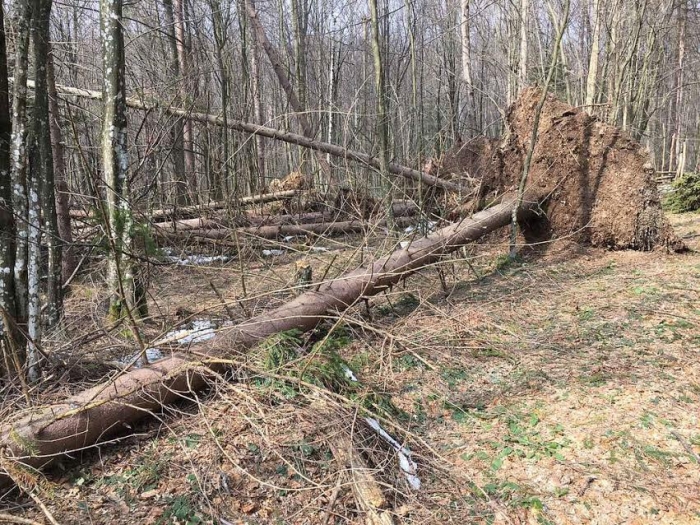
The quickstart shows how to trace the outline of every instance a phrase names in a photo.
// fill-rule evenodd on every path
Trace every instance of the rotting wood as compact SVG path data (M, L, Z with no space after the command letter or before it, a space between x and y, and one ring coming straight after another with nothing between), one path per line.
M126 101L128 107L141 110L152 110L159 109L170 115L187 118L189 120L228 128L233 130L282 141L325 153L379 169L379 160L370 155L350 150L338 145L323 142L301 135L229 118L225 122L221 116L210 114L189 111L185 109L160 104L155 101L138 100L130 97ZM460 184L439 178L433 175L390 162L387 168L390 173L432 186L438 187L448 191L462 193L465 189ZM56 85L57 92L62 95L67 95L96 100L102 100L102 92L60 85ZM27 81L27 86L33 90L35 84L31 81Z
M366 522L370 525L390 525L394 523L391 514L388 509L389 505L387 500L378 481L374 477L372 472L359 452L354 446L349 436L339 433L335 437L330 444L334 456L342 468L346 469L351 479L351 485L353 496L360 511L365 512Z
M226 371L225 356L244 351L274 334L294 329L308 332L329 316L346 310L364 298L388 289L405 277L437 261L443 256L509 223L514 202L513 198L469 218L445 227L424 237L417 237L408 245L334 280L320 285L277 308L252 318L220 334L214 340L193 347L190 355L176 354L139 369L127 372L113 380L73 396L60 403L42 408L33 407L13 415L0 429L0 448L6 456L33 468L42 468L61 457L110 440L131 430L133 424L169 404L205 386L210 373ZM539 206L540 196L528 195L521 207L521 217L532 214ZM13 483L9 477L0 473L0 487Z

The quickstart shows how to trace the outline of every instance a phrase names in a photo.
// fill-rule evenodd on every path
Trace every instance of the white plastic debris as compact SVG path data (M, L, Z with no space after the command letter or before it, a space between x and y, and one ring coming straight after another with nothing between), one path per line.
M400 241L400 247L403 249L407 247L411 244L410 241Z
M318 246L312 246L310 249L311 252L318 253L323 253L331 251L327 248Z
M399 461L399 465L407 480L412 489L417 490L421 489L421 481L417 474L417 465L411 458L411 451L401 445L389 434L384 430L376 419L368 417L364 419L379 435L383 440L392 446L397 453Z
M342 369L343 367L345 377L352 382L358 382L358 380L354 373L347 365L343 364L342 365Z
M176 342L182 344L199 343L211 339L215 337L214 324L209 319L201 319L192 321L190 329L184 329L168 332L162 341Z
M203 265L210 264L214 262L222 262L224 263L229 261L230 257L221 255L221 256L190 255L184 256L178 256L166 255L164 259L177 265Z
M144 363L142 358L136 356L140 356L140 352L132 355L126 356L118 360L119 364L123 365L127 365L134 362L134 368L141 368ZM164 358L163 352L158 348L147 348L145 352L148 364L154 362Z
M262 255L266 257L277 256L279 256L284 255L285 251L284 250L276 249L263 249L262 251Z
M415 225L411 225L405 228L403 233L410 234L416 231L423 231L427 232L434 231L437 225L437 223L433 221L428 221L421 224Z

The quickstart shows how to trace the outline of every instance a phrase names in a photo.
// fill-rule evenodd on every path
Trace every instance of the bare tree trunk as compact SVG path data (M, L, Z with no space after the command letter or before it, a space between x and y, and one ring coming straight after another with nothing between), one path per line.
M20 326L26 322L28 309L28 283L27 268L29 231L28 226L27 169L27 85L31 7L31 0L20 0L17 5L18 14L17 23L17 38L15 44L15 62L12 104L12 134L10 151L11 156L12 206L15 218L16 232L14 271L14 289L16 300L16 318Z
M250 53L251 73L251 82L253 105L253 120L255 124L264 125L260 63L260 54L259 45L257 39L253 39L253 45ZM257 167L259 182L259 191L264 191L266 184L265 139L259 135L255 136L257 160Z
M184 4L184 0L172 0L174 19L174 30L178 64L179 64L181 99L186 109L190 107L192 100L190 95L192 84L190 80L189 61L189 50L187 44L187 37L185 29ZM189 188L194 201L198 196L195 166L193 125L191 120L185 118L183 125L183 142L185 178L188 182Z
M678 0L678 62L675 83L676 87L675 114L675 128L674 132L675 136L675 150L674 152L677 178L682 176L684 167L682 139L684 110L683 106L684 98L684 72L685 64L686 32L688 4L686 0Z
M180 117L173 123L171 135L173 143L172 152L174 176L173 177L175 186L174 191L175 197L174 202L178 205L186 206L191 203L188 188L185 164L185 153L183 141L184 131L184 118ZM177 38L175 34L175 21L172 0L163 0L166 29L170 46L171 63L170 68L175 78L180 78L181 74L180 67L180 63L178 59L178 51ZM178 104L182 105L182 98L180 93L176 99Z
M353 220L349 221L321 222L315 223L270 225L265 225L250 227L241 227L234 230L226 229L193 228L178 232L177 236L194 237L223 240L234 239L236 235L243 235L260 238L274 239L286 236L297 236L314 235L322 237L329 236L333 234L344 234L365 231L370 231L374 228L388 226L388 221L382 220L372 223L361 220ZM407 226L413 219L401 218L396 220L396 226ZM160 229L165 233L172 233L170 228Z
M389 178L389 137L387 107L387 96L385 82L385 76L382 58L377 0L369 0L370 15L372 30L372 51L374 66L375 79L377 122L377 132L379 139L379 168L382 184L386 188L387 218L390 230L394 228L394 223L391 193L391 186Z
M596 102L596 86L600 49L600 39L601 21L600 0L593 0L593 11L594 21L591 48L588 71L586 83L586 96L585 103L588 112L592 114L594 111L594 105Z
M216 44L216 59L219 72L221 95L221 114L224 124L221 128L221 134L223 146L223 156L222 169L219 170L219 175L214 188L210 188L210 196L214 201L223 199L226 185L230 177L229 162L229 141L227 121L228 117L229 87L229 81L228 68L224 61L224 50L227 38L227 24L224 23L220 5L216 2L210 0L210 7L215 40Z
M108 384L100 385L76 395L59 404L36 410L30 415L0 429L0 444L9 455L29 466L41 469L67 452L105 441L150 413L188 393L206 386L207 369L200 363L191 363L181 356L176 355L125 374ZM210 371L221 372L227 368L218 357L248 348L277 333L295 329L303 331L311 330L330 315L347 310L365 297L387 290L404 278L438 261L443 256L510 222L514 200L510 199L501 204L414 241L407 247L394 252L328 283L324 283L276 309L251 319L217 337L213 344L194 346L189 352L203 360ZM523 217L538 206L536 195L529 195L521 211ZM0 472L0 486L13 483L9 477Z
M33 113L33 139L36 143L38 158L34 159L32 179L32 188L40 191L41 211L40 215L43 219L43 233L48 255L48 265L46 292L46 322L49 327L58 323L62 309L62 265L61 260L62 244L57 225L53 156L50 120L48 71L50 58L49 34L50 30L50 16L53 0L34 0L33 31L35 94ZM34 196L30 194L30 225L33 205L32 200Z
M51 137L55 187L55 196L57 223L58 231L62 245L61 261L62 271L62 282L66 282L73 273L77 265L73 244L70 217L69 192L66 177L65 155L63 137L61 129L58 96L56 91L54 69L54 56L53 49L50 50L47 61L47 76L49 100L50 120L49 124Z
M16 315L13 276L15 249L15 224L12 207L12 183L10 171L10 157L11 121L9 103L9 92L4 19L4 4L0 1L0 376L7 376L14 369L12 355L15 350L14 339L14 327L5 324L14 319Z
M318 141L304 136L284 131L248 123L233 119L228 119L228 125L229 129L257 135L309 148L322 153L329 153L334 156L357 162L374 168L379 169L379 162L375 157L336 145ZM450 191L459 192L470 189L460 185L423 172L389 162L387 172ZM183 109L165 106L159 108L172 116L182 116L187 115L191 120L218 126L223 126L223 121L221 116L191 112ZM102 100L102 94L96 91L57 85L57 90L62 94L98 100ZM126 102L127 106L136 109L146 110L159 107L130 97ZM33 83L29 81L27 85L32 88Z
M132 227L133 223L129 195L126 106L124 48L123 34L121 29L122 11L122 0L100 0L100 15L104 78L103 83L103 106L104 110L101 143L102 164L105 186L108 232L112 254L108 262L108 282L110 297L109 315L116 320L130 310L134 304L134 278L131 260L125 255L132 253Z
M529 15L529 0L521 0L520 7L520 42L519 55L518 78L518 91L522 91L528 84L528 37Z
M471 39L470 34L471 27L470 10L470 0L460 0L461 16L460 15L461 36L462 80L465 86L466 98L465 102L466 112L466 125L468 132L467 138L473 136L477 133L476 124L476 111L472 73Z

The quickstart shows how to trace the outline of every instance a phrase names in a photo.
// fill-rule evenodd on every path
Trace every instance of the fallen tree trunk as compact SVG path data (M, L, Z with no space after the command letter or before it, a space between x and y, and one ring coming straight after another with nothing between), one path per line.
M62 403L42 408L30 407L23 413L16 413L0 428L0 446L6 459L13 459L33 468L42 468L63 455L76 453L88 447L109 441L111 437L130 431L132 424L178 399L205 386L208 373L225 371L226 365L219 358L244 351L274 334L294 329L309 331L330 315L346 310L364 298L378 293L394 285L401 279L437 261L444 255L496 229L509 224L514 203L512 199L462 221L443 228L365 266L307 292L280 307L250 319L220 335L210 343L194 346L193 361L182 355L174 355L142 368L125 373L113 381L95 387L69 398ZM537 208L537 199L525 198L520 210L521 217ZM0 484L12 484L11 475L0 473Z
M304 224L273 225L267 226L237 228L235 232L240 235L270 239L286 236L302 236L310 234L320 236L334 234L344 234L357 232L379 227L385 227L387 223L383 220L374 223L360 220L327 222ZM233 235L233 231L229 229L194 229L183 232L184 236L188 235L213 239L230 239ZM397 218L396 224L400 227L405 226L407 218Z
M197 205L175 208L167 208L154 210L148 214L148 218L155 221L175 216L179 218L187 216L197 215L201 214L204 210L217 210L226 208L230 206L246 206L254 204L260 204L290 199L302 192L298 190L283 191L249 196L229 201L220 201Z
M279 140L363 164L379 170L379 160L369 155L347 149L337 145L323 142L301 135L228 118L225 123L222 117L210 114L194 112L184 109L161 105L154 101L146 101L133 98L126 98L126 105L134 109L147 110L160 109L166 113L174 116L183 117L193 121L204 123L221 127L225 126L233 130ZM433 175L390 162L388 169L390 173L454 192L461 192L464 188L460 185L437 177ZM98 91L82 89L67 86L57 85L56 89L59 94L68 95L97 100L102 100L102 93ZM27 85L30 89L34 89L34 81L28 81Z
M180 218L184 217L201 215L205 211L211 210L214 211L226 208L230 206L246 206L290 199L299 194L301 190L289 190L243 197L235 201L220 201L196 205L173 208L157 209L148 213L148 219L156 221L176 217ZM92 216L92 214L86 211L77 209L72 209L69 216L73 219L80 219Z
M337 212L328 211L324 212L310 212L293 215L271 215L265 216L250 214L241 216L238 225L236 223L236 219L230 220L221 217L184 219L175 221L159 222L154 223L153 226L163 232L185 232L189 230L230 228L234 226L249 225L251 227L322 223L331 223L338 216ZM393 209L394 217L414 216L418 211L417 205L410 201L393 203Z

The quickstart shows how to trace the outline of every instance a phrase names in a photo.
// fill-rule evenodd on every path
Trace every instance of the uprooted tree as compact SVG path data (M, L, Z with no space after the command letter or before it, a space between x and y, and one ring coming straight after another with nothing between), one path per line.
M508 117L511 128L509 138L499 145L485 143L489 156L472 155L473 162L478 162L484 177L473 207L484 207L487 201L501 201L468 218L460 220L424 237L417 236L408 245L332 281L324 283L277 308L246 321L220 335L212 344L203 344L136 370L125 370L114 380L87 390L55 405L14 415L0 431L0 445L8 456L26 465L42 468L64 454L107 441L150 413L206 385L207 375L225 370L229 364L227 356L244 351L274 334L294 329L307 332L325 319L349 308L365 298L388 289L405 277L437 261L443 256L509 223L516 200L513 190L518 181L534 105L539 97L538 90L527 90L512 108ZM624 133L596 121L582 112L549 97L544 109L528 187L518 213L525 236L538 235L540 239L566 239L592 245L648 250L654 248L683 249L663 216L644 150ZM12 479L6 475L0 481L8 484Z

